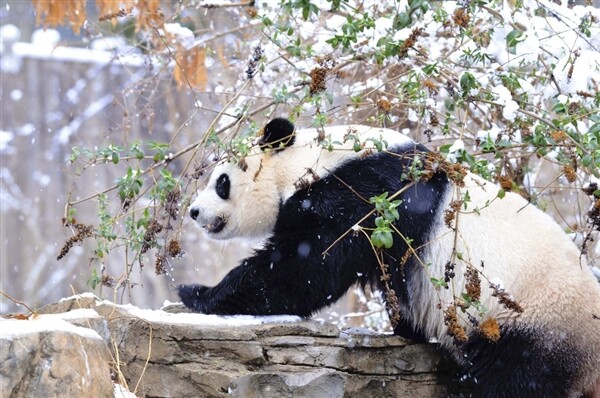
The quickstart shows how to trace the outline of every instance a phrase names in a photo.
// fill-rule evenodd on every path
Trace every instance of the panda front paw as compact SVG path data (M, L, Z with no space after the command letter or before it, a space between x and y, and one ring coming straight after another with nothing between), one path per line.
M211 288L201 285L197 284L192 285L179 285L177 289L180 298L185 306L197 312L203 312L204 297L204 293Z

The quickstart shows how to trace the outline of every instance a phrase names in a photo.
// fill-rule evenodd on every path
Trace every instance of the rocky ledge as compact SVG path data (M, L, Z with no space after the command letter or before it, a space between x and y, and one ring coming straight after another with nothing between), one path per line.
M186 313L172 313L178 306L154 311L119 305L86 294L69 298L45 307L29 320L0 320L0 397L58 396L99 397L123 396L133 392L136 396L157 397L443 397L457 393L452 366L433 345L415 344L399 337L371 333L365 330L353 329L339 330L335 325L291 317L223 317Z

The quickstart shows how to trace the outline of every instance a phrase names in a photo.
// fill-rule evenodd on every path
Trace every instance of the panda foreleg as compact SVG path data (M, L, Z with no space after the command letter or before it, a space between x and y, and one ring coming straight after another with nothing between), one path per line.
M195 311L202 312L202 294L209 288L205 286L197 284L187 285L178 285L178 293L184 305L189 308Z
M395 335L403 337L412 341L416 343L427 343L429 340L423 331L416 329L412 322L408 321L403 317L401 316L395 327L393 331Z
M258 251L255 256L243 260L241 264L226 275L220 283L211 288L200 285L182 285L178 288L180 297L185 305L195 311L208 314L229 315L237 314L260 315L268 315L285 314L303 316L309 316L318 310L336 301L356 282L357 278L344 276L357 274L342 271L348 264L331 258L323 260L319 247L309 247L294 240L269 245L264 249Z

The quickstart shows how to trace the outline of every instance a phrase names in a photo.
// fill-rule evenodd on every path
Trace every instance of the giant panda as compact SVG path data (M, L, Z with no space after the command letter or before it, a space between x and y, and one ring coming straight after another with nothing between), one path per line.
M179 285L178 292L185 306L204 314L293 314L306 317L336 301L354 284L370 285L390 293L399 314L394 323L394 333L419 341L437 340L442 348L449 351L475 383L477 397L600 397L600 287L578 250L561 228L547 215L514 192L499 196L499 187L440 158L406 136L393 130L355 125L296 131L291 121L277 117L264 126L263 134L244 158L220 160L206 186L190 206L190 217L213 239L224 240L236 237L263 238L265 243L214 287L199 285ZM393 224L393 245L378 250L370 237L377 215L370 200L387 192L389 200L400 200L397 219Z

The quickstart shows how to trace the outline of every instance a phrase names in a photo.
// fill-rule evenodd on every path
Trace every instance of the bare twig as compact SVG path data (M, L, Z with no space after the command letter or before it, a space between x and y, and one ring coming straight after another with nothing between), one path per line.
M30 313L35 314L37 313L33 310L23 302L19 300L18 300L13 297L2 291L0 291L0 295L1 294L18 305L25 307Z

